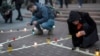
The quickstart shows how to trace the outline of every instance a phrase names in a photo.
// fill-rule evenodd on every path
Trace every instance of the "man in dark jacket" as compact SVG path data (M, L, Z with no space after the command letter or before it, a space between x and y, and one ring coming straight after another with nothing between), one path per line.
M5 2L5 4L4 2L0 8L0 12L3 17L5 21L5 23L9 22L7 21L10 20L9 23L12 23L12 7Z
M26 8L33 13L32 21L31 22L30 25L35 25L36 28L38 29L38 33L36 33L37 35L42 35L43 34L43 30L41 29L41 27L44 29L46 29L49 31L48 34L52 34L53 25L54 25L54 19L55 18L54 16L51 12L45 5L41 5L40 3L31 4ZM42 26L40 27L40 26Z
M69 32L72 36L72 42L74 47L71 49L73 50L77 47L86 48L92 45L97 41L100 40L98 38L96 24L93 20L89 15L88 13L81 12L75 11L71 11L69 17L68 21L67 19L69 30Z
M24 1L25 0L12 0L12 3L15 2L16 9L18 12L18 17L15 19L18 20L23 21L23 16L22 18L21 11L20 10L22 5Z

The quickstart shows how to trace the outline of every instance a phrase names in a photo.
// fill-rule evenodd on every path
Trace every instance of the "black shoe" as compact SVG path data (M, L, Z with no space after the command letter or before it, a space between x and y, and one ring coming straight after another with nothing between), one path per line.
M34 34L36 35L43 35L43 32L39 32L39 31Z
M53 29L52 29L48 31L48 35L52 35L53 33Z
M77 47L73 47L72 50L75 50L76 48Z
M16 18L16 20L21 20L18 18Z

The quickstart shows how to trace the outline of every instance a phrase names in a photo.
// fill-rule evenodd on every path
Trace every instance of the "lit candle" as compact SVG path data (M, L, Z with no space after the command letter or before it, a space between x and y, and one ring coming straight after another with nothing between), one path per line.
M57 42L59 40L56 38L54 38L54 41Z
M13 30L10 30L11 33Z
M17 39L14 37L13 40L14 41Z
M27 31L27 28L24 28L24 31Z
M49 44L50 44L51 41L50 38L47 38L46 40L48 45Z
M1 30L1 33L5 32Z
M37 47L38 43L37 45L37 42L34 42L34 45L32 46Z
M96 49L95 54L95 56L100 56L100 50L98 49Z
M11 43L9 43L8 46L8 51L9 53L13 51L13 49Z
M53 26L54 29L56 26Z
M4 49L3 48L3 45L1 43L0 45L0 50Z

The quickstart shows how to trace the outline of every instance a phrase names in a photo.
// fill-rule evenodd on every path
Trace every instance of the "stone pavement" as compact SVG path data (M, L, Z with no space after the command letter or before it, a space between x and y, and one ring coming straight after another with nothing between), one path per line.
M71 36L68 35L68 30L67 26L68 27L66 22L56 21L55 22L55 28L53 34L53 35L48 36L47 33L47 31L44 31L44 35L42 36L35 36L32 32L31 30L33 29L33 26L27 26L27 23L30 22L31 18L30 19L30 14L29 16L28 14L29 18L24 18L24 21L20 22L22 21L16 21L15 19L17 14L15 10L13 13L14 13L13 16L13 24L4 24L2 17L0 15L0 44L3 44L4 45L2 50L0 52L0 56L93 56L96 48L100 48L100 41L99 41L93 46L89 48L85 49L78 49L74 51L71 50L72 45ZM13 47L13 52L9 53L7 50L9 42L10 43L11 43ZM49 36L52 42L49 44L47 44L46 40ZM100 26L97 22L98 34L100 37ZM23 9L22 10L23 15L25 15L26 13L30 13L27 10ZM99 12L94 12L93 11L94 11L100 11L96 9L96 10L93 9L93 10L92 12L94 13L92 14L96 14L96 17L97 15L96 13L97 13L100 15ZM59 39L58 40L58 41L56 44L54 41L55 38ZM75 7L72 5L70 5L69 9ZM89 5L85 5L87 6L83 5L87 8L88 7L89 7ZM57 9L61 11L64 10L66 9L64 9ZM34 46L34 43L37 43L37 46ZM61 21L61 19L64 17L59 17ZM90 5L91 8L96 6L91 6ZM64 16L66 14L66 10L65 12ZM98 18L98 20L96 19L98 22L99 20ZM74 5L76 6L75 8L78 6ZM97 7L95 8L97 8L100 9ZM66 19L68 18L63 18Z

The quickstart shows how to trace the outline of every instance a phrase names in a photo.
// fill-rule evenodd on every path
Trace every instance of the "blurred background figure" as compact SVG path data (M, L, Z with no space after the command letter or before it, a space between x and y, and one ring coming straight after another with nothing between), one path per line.
M63 4L64 2L67 9L68 7L68 0L59 0L60 6L60 8L63 8Z
M13 4L13 2L15 2L15 6L17 11L18 11L18 17L15 19L18 20L23 21L23 18L20 10L22 5L24 2L24 0L12 0L11 4Z
M51 0L45 0L45 4L51 3L50 4L52 7L53 5L53 1Z
M3 0L0 0L0 7L1 7Z
M5 1L4 0L0 8L0 12L2 16L5 21L5 23L8 23L9 20L9 23L12 23L12 9L11 5L10 5Z
M67 21L69 29L69 32L72 36L72 40L73 46L72 50L75 50L77 46L78 47L83 48L87 48L92 46L99 40L97 31L97 27L95 21L90 17L88 13L84 12L75 11L71 11L69 17L69 19Z
M79 6L80 9L82 6L83 0L78 0Z

